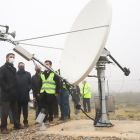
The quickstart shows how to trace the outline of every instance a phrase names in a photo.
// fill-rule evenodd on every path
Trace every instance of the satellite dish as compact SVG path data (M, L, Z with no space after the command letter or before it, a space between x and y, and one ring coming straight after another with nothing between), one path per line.
M77 84L86 78L87 75L89 74L96 64L105 46L108 36L111 24L112 11L111 6L109 0L90 0L88 4L85 6L76 19L70 31L80 30L90 28L108 25L110 26L108 26L94 29L68 34L67 39L66 39L62 53L60 66L61 76L65 77L72 85L76 85Z

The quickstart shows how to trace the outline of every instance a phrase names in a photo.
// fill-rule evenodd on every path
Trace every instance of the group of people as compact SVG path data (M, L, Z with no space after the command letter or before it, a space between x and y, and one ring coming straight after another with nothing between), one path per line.
M7 122L8 114L10 118L10 110L12 113L12 122L10 119L10 123L13 123L15 129L23 129L29 127L28 120L28 103L30 100L29 96L29 92L32 88L33 92L34 100L37 102L36 119L40 111L43 109L47 110L46 111L46 116L44 120L44 122L49 121L50 125L53 125L53 117L58 115L54 115L54 110L58 110L59 109L55 109L59 104L61 113L60 120L65 121L69 120L70 114L70 110L69 99L70 91L74 98L73 101L74 101L75 115L79 114L79 110L76 109L76 104L80 102L80 96L81 98L82 96L83 100L84 111L87 112L86 107L86 103L88 106L88 112L90 112L91 111L90 106L91 91L91 87L84 79L82 86L81 91L78 85L74 86L74 88L70 89L68 89L64 82L56 75L48 69L46 67L45 71L42 71L40 66L38 65L35 66L35 75L31 76L30 72L25 71L25 65L23 62L19 62L18 65L18 72L14 66L15 54L11 53L10 53L6 55L6 63L2 66L0 68L0 84L1 92L0 99L1 103L0 105L1 129L1 133L6 134L10 133L11 132L7 130ZM24 126L21 126L20 122L21 110L23 113L24 121L23 119ZM50 60L46 60L44 65L46 65L50 68L52 67L52 63ZM60 70L57 71L57 73L60 74Z

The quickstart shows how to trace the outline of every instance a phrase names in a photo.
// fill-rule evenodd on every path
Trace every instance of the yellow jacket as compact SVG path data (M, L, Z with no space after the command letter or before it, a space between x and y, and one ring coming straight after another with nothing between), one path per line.
M91 88L90 84L86 83L84 85L83 83L80 91L80 93L82 98L91 98ZM84 95L85 96L82 95L83 93Z

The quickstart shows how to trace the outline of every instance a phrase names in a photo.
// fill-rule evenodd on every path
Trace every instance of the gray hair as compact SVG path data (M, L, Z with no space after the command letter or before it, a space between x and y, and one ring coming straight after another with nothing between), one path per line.
M39 68L40 69L42 68L38 65L36 65L35 68L35 70Z

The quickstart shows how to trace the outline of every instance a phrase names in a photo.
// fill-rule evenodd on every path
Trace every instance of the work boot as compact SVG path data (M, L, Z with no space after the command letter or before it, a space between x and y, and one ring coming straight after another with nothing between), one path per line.
M64 122L67 122L68 120L68 118L66 117L64 117Z
M48 122L51 124L49 125L54 125L53 121Z
M29 127L29 124L27 122L25 125L24 123L24 127Z
M54 115L53 119L54 118L58 118L58 115Z
M14 124L14 121L10 121L10 124Z
M63 118L59 118L58 122L59 121L63 121L65 119Z
M59 118L58 122L59 121L61 124L64 120L64 118Z
M25 129L25 127L24 126L21 126L17 127L13 127L16 129Z
M36 121L35 125L41 124L37 122Z
M3 130L2 129L1 134L9 134L11 132L7 130Z

